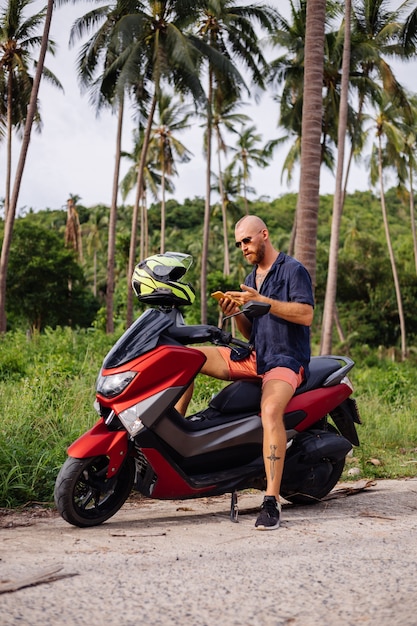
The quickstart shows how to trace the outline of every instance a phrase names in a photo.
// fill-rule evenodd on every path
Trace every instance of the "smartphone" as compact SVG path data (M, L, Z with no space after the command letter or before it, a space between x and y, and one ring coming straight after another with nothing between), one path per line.
M227 298L227 299L231 300L237 304L238 304L236 300L235 299L225 295L224 292L220 291L216 291L210 295L218 301L223 298Z

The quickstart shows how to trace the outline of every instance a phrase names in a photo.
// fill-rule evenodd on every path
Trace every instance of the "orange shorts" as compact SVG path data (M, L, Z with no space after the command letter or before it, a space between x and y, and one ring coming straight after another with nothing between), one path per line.
M261 375L257 374L256 361L256 355L253 351L249 357L240 361L232 361L230 357L230 349L226 347L220 346L217 348L227 365L229 372L230 380L236 380L248 378L257 378L262 379L262 385L271 380L281 380L290 384L295 392L304 380L304 369L302 366L297 374L289 368L283 367L276 367Z

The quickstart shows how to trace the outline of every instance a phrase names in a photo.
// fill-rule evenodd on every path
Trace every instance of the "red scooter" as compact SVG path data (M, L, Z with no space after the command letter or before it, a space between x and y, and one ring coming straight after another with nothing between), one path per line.
M186 255L166 253L152 257L138 265L133 278L134 289L141 300L156 305L143 313L118 341L105 358L97 382L96 407L100 415L99 421L68 448L68 456L57 477L54 495L58 511L67 522L80 527L99 525L110 518L122 507L133 487L146 497L157 499L187 499L231 493L230 517L235 522L238 516L237 492L246 488L265 489L265 474L262 453L262 428L260 414L261 389L259 380L241 380L229 384L216 395L205 409L185 418L176 411L175 404L199 372L206 356L189 345L209 342L215 345L228 345L238 358L252 347L222 329L209 325L186 325L178 306L193 300L193 289L178 280L185 272L177 265L186 266ZM360 420L356 402L350 397L353 389L347 375L355 363L347 357L324 356L311 358L309 378L300 387L288 405L285 417L287 448L280 495L295 503L315 503L328 494L338 481L344 468L346 454L359 442L355 426ZM270 306L252 301L244 306L240 314L254 317L267 313ZM161 260L163 269L167 260L169 271L161 270L158 264ZM327 423L330 415L334 425Z

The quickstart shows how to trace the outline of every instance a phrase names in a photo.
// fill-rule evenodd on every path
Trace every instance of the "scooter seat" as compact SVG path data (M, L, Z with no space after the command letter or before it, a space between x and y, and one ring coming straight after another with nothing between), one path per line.
M261 393L261 379L249 379L236 381L226 387L215 396L210 402L209 407L219 411L224 414L237 413L241 413L243 410L249 414L255 412L259 412Z
M210 426L217 422L222 423L232 418L240 418L259 413L261 400L261 379L252 379L238 380L228 385L212 398L208 408L186 420L192 429L199 429ZM340 364L336 358L322 357L312 357L309 368L310 372L308 379L296 391L295 395L320 387L330 375L340 369Z

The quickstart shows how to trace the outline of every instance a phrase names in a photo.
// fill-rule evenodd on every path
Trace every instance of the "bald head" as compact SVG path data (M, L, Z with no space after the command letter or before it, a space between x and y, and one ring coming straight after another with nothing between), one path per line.
M259 217L252 215L247 215L240 219L235 226L235 234L236 244L242 251L243 255L248 262L259 267L270 267L278 255L278 251L273 246L269 238L268 230L264 221Z
M260 230L267 229L266 225L262 219L256 216L252 215L246 215L237 222L235 226L235 231L242 227L248 230L258 231Z

